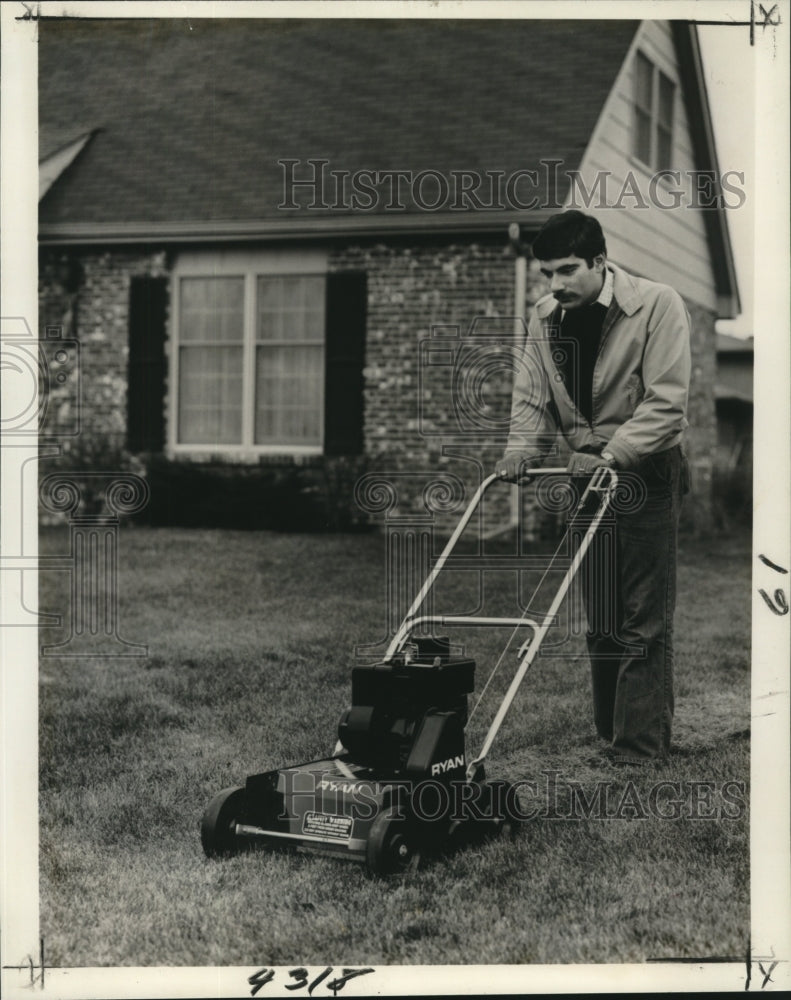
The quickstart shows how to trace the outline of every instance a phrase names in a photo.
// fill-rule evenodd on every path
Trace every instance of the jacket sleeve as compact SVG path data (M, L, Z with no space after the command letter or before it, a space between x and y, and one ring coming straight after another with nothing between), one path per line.
M636 407L631 418L619 427L605 447L620 466L627 469L637 464L641 458L670 446L674 438L688 426L686 416L691 370L690 339L690 318L682 298L672 289L664 286L652 305L648 316L646 340L642 362L643 397Z
M558 419L548 377L544 367L537 338L542 335L539 321L534 315L531 319L528 333L522 351L516 353L516 368L511 408L510 429L505 455L519 454L533 461L543 459L551 450L558 433Z

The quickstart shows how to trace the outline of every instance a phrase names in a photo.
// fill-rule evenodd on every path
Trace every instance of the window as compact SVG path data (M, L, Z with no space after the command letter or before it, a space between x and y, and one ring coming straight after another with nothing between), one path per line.
M364 271L344 270L329 272L326 250L184 251L177 256L170 281L170 317L167 321L166 278L134 278L130 287L130 375L128 442L138 450L160 451L166 438L168 451L188 457L197 452L244 460L266 453L293 454L358 455L364 451L365 386L363 377L367 319L367 277ZM165 364L166 325L169 330L168 368ZM167 408L167 436L162 418Z
M256 444L321 444L324 370L324 314L325 292L323 276L261 277L257 281L255 412L254 440Z
M175 390L172 443L177 448L213 450L321 452L324 441L326 274L293 270L300 262L280 259L274 266L282 273L268 273L267 261L226 253L208 267L190 259L178 262L174 275L173 322Z
M634 153L644 164L659 170L672 167L672 147L675 93L675 83L647 57L638 50L635 61L634 144Z
M187 444L242 444L242 418L244 331L244 277L239 277L181 278L179 292L179 396L178 441Z

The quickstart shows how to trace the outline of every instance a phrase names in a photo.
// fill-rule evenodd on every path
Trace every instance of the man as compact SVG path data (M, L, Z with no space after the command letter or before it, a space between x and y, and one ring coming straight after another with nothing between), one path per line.
M520 483L547 456L561 433L572 451L567 469L580 487L599 466L610 465L637 487L633 501L615 504L612 528L597 534L584 562L583 586L588 622L588 648L591 661L594 719L597 733L610 744L604 754L617 763L640 763L664 757L669 751L673 710L673 619L675 599L676 543L680 499L688 487L688 469L681 448L690 379L690 320L682 299L672 288L630 275L607 261L605 240L598 221L576 210L554 215L542 228L531 247L551 290L536 304L514 388L508 446L495 471L504 479Z

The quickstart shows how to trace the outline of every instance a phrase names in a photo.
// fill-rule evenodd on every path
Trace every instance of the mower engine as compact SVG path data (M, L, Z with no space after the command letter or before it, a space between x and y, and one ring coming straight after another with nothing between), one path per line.
M252 843L290 845L303 850L364 861L374 873L389 874L406 868L447 839L458 827L497 830L503 825L502 809L493 814L493 788L466 781L464 728L467 720L467 695L474 690L475 661L451 655L447 637L415 637L409 647L384 662L352 668L352 706L343 713L338 726L339 747L334 757L249 776L244 787L226 789L214 798L204 814L201 832L204 851L209 856L235 853ZM473 809L474 825L454 819L460 801Z
M474 660L451 656L448 638L418 637L413 642L416 652L400 652L391 661L352 668L352 707L342 715L338 729L339 740L348 753L349 760L379 775L416 780L452 778L465 768L464 729L467 719L467 695L474 690Z

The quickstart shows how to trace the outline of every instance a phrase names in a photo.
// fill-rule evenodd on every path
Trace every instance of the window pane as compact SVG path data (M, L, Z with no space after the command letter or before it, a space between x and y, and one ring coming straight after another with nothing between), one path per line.
M284 276L262 276L258 278L257 313L257 341L278 340L298 341L308 339L323 340L324 315L325 279L321 276L288 275Z
M672 155L672 137L671 132L660 126L657 130L657 161L656 165L658 169L668 169L671 167Z
M673 113L674 95L675 87L672 81L664 74L659 72L659 86L658 119L659 123L670 129L673 121Z
M324 337L324 331L325 311L323 301L323 289L322 292L322 304L320 308L315 308L307 310L305 314L305 337L309 340L318 340L323 341Z
M321 445L324 398L324 350L322 345L284 346L258 347L256 353L256 401L255 442L259 444L272 443L314 445Z
M276 277L258 277L258 295L259 309L263 311L278 311L282 308L283 290L282 281Z
M651 142L651 121L649 116L638 109L635 110L634 154L646 164L650 164Z
M196 346L179 348L179 405L178 438L180 444L240 444L242 429L242 347L227 347Z
M302 286L303 276L289 275L280 278L282 289L282 307L288 309L299 309L303 306L304 298Z
M244 306L244 279L240 277L182 278L180 284L179 335L181 342L190 341L226 342L233 341L241 342L243 338Z
M650 114L652 110L652 95L653 65L649 59L639 52L636 57L635 68L635 100L637 105Z

